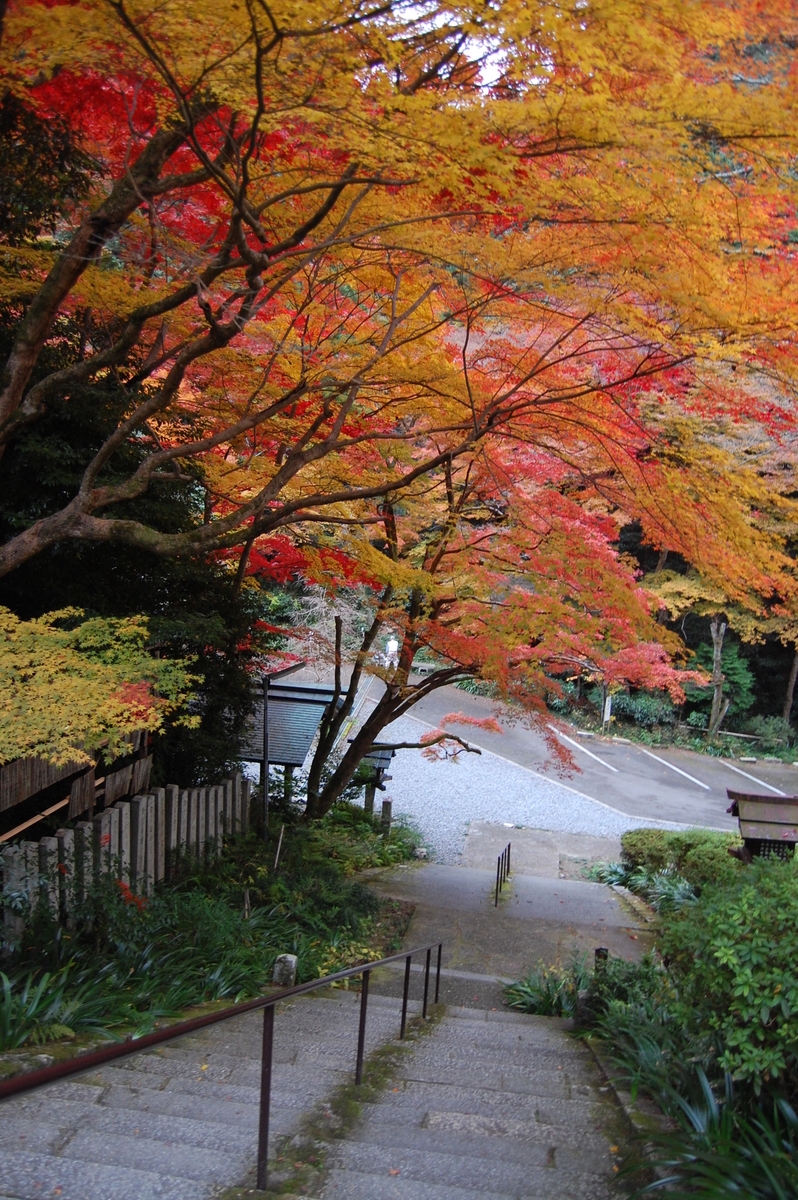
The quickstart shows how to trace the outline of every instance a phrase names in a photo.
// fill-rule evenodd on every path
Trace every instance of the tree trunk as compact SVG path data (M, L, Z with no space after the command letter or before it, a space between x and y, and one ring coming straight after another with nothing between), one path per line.
M710 740L714 738L728 710L730 702L728 698L724 698L723 691L724 677L722 669L722 650L727 624L718 617L714 617L710 623L710 629L713 645L713 671L712 675L713 697L708 728L708 736Z
M795 650L786 692L783 710L783 719L789 722L793 704L796 682L798 678L798 649Z

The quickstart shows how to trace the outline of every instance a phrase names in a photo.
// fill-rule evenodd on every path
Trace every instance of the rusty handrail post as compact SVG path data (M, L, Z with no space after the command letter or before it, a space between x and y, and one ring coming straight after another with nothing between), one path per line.
M364 1051L367 1009L369 986L370 970L363 971L360 1010L355 1082L357 1086L362 1083Z
M405 1035L410 978L412 954L406 956L405 970L401 1019L400 1034L400 1040L404 1039Z
M442 949L442 943L438 943L438 948L437 959L436 976L435 999L436 1006L439 1002L440 981L441 973Z
M263 1010L263 1025L261 1079L257 1171L257 1186L259 1190L266 1190L268 1175L268 1147L270 1102L273 1048L274 1006L270 1005Z
M431 947L428 947L426 953L425 974L422 1015L425 1020L427 1016L428 1000L430 974L431 956Z
M495 890L494 907L498 906L500 891L509 876L510 868L511 842L505 848L499 856L497 862L497 870Z

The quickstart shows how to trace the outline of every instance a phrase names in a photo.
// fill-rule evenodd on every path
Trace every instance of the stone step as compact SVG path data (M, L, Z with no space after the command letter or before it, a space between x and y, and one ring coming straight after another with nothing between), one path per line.
M397 1078L413 1082L501 1092L520 1095L569 1099L592 1094L590 1085L580 1080L572 1080L567 1071L539 1071L522 1067L496 1069L488 1076L485 1070L477 1066L447 1063L436 1064L429 1055L424 1062L412 1061L398 1072Z
M551 1125L533 1121L505 1120L468 1113L427 1111L420 1119L417 1110L403 1110L395 1106L363 1105L363 1116L367 1126L367 1132L358 1126L350 1135L353 1141L365 1140L388 1146L431 1146L434 1141L448 1152L461 1152L464 1145L468 1146L468 1152L478 1157L501 1156L516 1162L529 1161L537 1163L553 1149L585 1165L579 1169L589 1169L596 1157L607 1153L607 1140L604 1134L584 1126Z
M144 1169L133 1169L97 1162L91 1163L25 1151L21 1153L5 1152L0 1156L0 1196L17 1200L38 1200L42 1197L58 1196L58 1200L198 1200L197 1183Z
M556 1152L541 1163L521 1163L502 1156L480 1157L472 1154L470 1144L460 1141L460 1148L451 1153L436 1147L426 1147L388 1147L370 1142L348 1142L337 1149L330 1157L331 1165L340 1170L389 1177L392 1170L398 1172L400 1177L452 1187L460 1187L483 1193L497 1192L513 1195L542 1194L563 1196L566 1186L574 1195L587 1196L603 1190L607 1180L607 1173L603 1178L595 1171L568 1170L558 1163ZM607 1156L606 1173L611 1172L611 1160Z
M430 1110L469 1114L502 1120L518 1119L519 1113L519 1094L487 1088L466 1088L443 1084L397 1080L391 1092L374 1098L375 1106L423 1112ZM528 1119L543 1124L556 1126L587 1122L592 1125L590 1115L596 1101L591 1097L561 1098L555 1097L532 1097L523 1105Z
M333 1170L329 1174L323 1193L323 1200L478 1200L517 1200L517 1196L513 1193L479 1190L443 1184L423 1182L417 1179L346 1171Z

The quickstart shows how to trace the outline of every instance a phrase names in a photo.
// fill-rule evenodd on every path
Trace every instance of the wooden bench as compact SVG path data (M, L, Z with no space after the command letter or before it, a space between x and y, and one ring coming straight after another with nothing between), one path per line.
M729 853L745 862L750 862L754 857L771 856L789 858L793 856L798 835L798 796L778 797L744 793L727 790L728 797L732 802L727 811L739 820L740 834L744 842L743 848L730 848Z

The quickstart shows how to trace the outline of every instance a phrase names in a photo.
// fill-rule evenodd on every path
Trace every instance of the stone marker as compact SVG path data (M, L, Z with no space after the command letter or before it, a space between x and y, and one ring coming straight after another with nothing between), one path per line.
M130 884L131 858L131 829L130 802L120 801L116 803L115 808L119 815L118 844L118 858L119 878L126 883Z
M131 842L130 886L137 893L142 890L146 869L145 859L146 853L146 797L139 795L130 800Z
M383 838L387 840L390 835L391 824L392 820L392 800L383 800L381 814L381 833Z
M154 882L160 882L165 878L166 868L166 794L164 788L157 788L152 791L153 801L154 833L154 857L153 861L154 873Z
M275 961L273 973L273 983L280 987L292 987L296 981L297 961L297 955L286 953L278 956Z
M91 890L93 881L93 827L91 821L76 822L74 829L75 839L75 896L78 901L86 900Z

